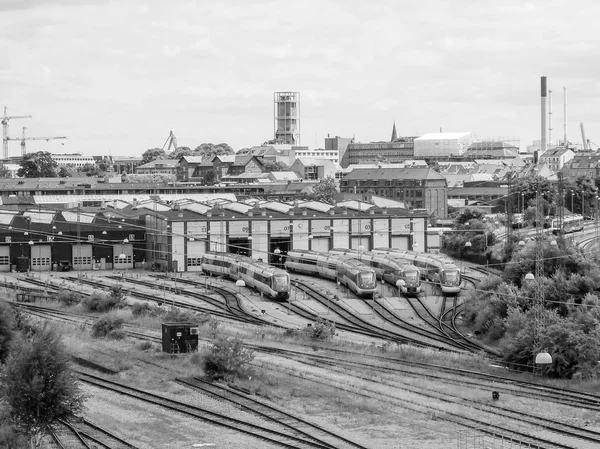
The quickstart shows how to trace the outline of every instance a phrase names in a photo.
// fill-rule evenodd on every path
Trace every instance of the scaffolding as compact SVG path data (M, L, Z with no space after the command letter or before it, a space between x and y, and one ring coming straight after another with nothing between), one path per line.
M274 137L277 142L292 145L300 145L300 100L298 92L275 92L274 95Z

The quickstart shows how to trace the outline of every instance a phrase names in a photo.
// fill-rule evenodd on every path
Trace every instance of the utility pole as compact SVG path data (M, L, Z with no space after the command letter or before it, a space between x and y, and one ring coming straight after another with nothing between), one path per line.
M0 119L0 123L2 124L3 136L3 158L8 160L8 141L11 140L8 136L8 124L11 119L25 119L32 118L32 116L7 116L7 108L5 105L4 110L4 115Z

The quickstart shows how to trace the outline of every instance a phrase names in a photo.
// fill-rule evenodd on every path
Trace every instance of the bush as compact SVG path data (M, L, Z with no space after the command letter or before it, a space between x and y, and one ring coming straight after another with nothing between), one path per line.
M133 304L131 308L131 312L134 317L138 317L152 315L153 310L152 309L148 303L144 302L138 302Z
M191 322L201 324L211 319L209 315L197 313L193 311L186 309L182 309L171 307L163 318L167 322Z
M153 346L151 342L147 341L142 341L136 346L138 350L145 351L152 349Z
M59 302L66 306L71 306L80 303L82 299L82 295L72 291L65 290L61 290L58 294L56 298Z
M111 331L107 334L107 338L115 340L121 340L127 337L124 331L120 329L116 329Z
M329 339L335 336L336 330L335 322L331 321L325 320L318 316L317 322L312 325L310 336L313 339L324 340Z
M119 318L101 318L96 321L92 327L92 336L98 338L102 338L108 336L112 332L116 330L120 330L123 324L123 320Z
M111 295L107 295L99 293L94 293L85 299L83 303L89 311L106 312L115 308L121 308L124 306L124 302L123 298L118 297Z
M245 365L254 359L254 351L244 348L243 341L239 338L218 337L205 352L204 357L204 370L206 375L212 379L233 378L243 375Z

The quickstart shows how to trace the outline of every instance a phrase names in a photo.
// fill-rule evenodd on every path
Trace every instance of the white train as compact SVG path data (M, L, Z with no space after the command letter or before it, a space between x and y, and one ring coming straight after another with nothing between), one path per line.
M243 280L247 286L256 289L272 299L279 300L288 300L290 291L290 278L288 273L284 270L276 268L248 257L234 254L219 252L207 252L202 257L201 265L203 272L212 275L226 276L234 280Z
M372 298L376 290L377 284L376 273L372 268L355 260L336 255L307 250L289 250L284 265L289 272L297 272L305 274L314 275L334 280L345 286L360 297L367 298Z
M555 235L576 232L583 230L584 226L584 217L580 215L574 215L566 215L563 220L562 227L562 231L560 228L560 220L557 218L553 218L550 223L550 232Z
M419 269L409 261L383 254L371 252L360 252L354 249L342 249L334 248L328 253L340 255L352 258L372 267L379 278L387 282L395 287L399 285L401 291L404 295L417 296L421 291L421 275Z
M407 261L413 264L420 269L422 278L426 279L438 285L444 295L458 295L461 290L461 282L462 282L460 270L451 258L443 254L435 254L423 253L407 250L387 248L375 248L371 252L388 255L395 258Z

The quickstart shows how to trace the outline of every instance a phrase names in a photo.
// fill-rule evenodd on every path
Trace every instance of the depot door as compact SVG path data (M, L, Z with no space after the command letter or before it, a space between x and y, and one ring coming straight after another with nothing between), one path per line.
M113 246L113 253L114 269L123 270L132 269L134 268L133 255L133 244L119 244Z
M38 244L38 245L35 244L31 246L31 263L32 271L51 271L51 245Z
M77 244L72 246L72 264L74 270L93 270L92 244L83 244L79 245Z

